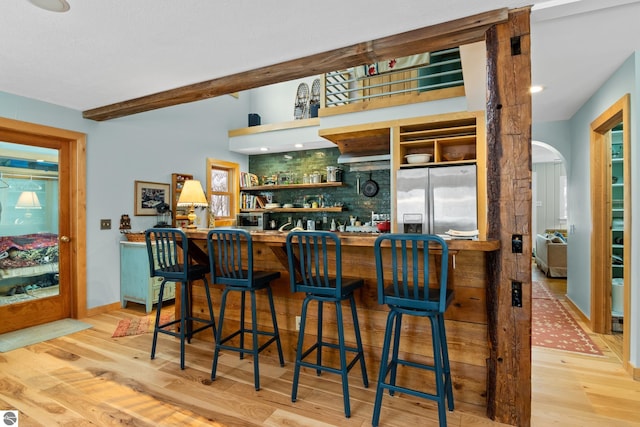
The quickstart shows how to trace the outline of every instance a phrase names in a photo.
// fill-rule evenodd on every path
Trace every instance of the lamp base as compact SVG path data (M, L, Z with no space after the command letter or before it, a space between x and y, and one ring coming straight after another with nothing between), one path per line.
M197 219L197 215L195 213L195 209L193 205L191 205L190 208L189 212L187 216L188 221L189 221L187 226L185 228L189 230L193 230L197 228L195 221Z

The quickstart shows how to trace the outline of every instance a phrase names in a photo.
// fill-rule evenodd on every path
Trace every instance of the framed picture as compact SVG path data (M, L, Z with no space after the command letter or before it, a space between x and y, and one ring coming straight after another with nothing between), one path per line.
M170 184L150 182L140 181L135 181L134 192L134 215L139 216L150 216L157 215L156 207L160 204L165 203L169 204L170 198Z

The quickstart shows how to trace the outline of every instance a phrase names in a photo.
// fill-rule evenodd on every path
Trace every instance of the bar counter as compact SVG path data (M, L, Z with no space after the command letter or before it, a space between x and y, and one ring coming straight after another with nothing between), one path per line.
M487 322L488 255L500 249L500 242L496 240L448 240L449 254L448 287L455 289L455 299L445 315L455 401L487 407L487 372L486 361L489 356L489 346ZM377 233L339 233L342 247L343 276L364 278L365 286L356 293L356 300L369 377L376 380L378 372L388 307L377 304L376 268L373 248ZM287 232L273 231L251 232L254 246L254 268L264 270L279 270L282 277L272 282L272 286L285 359L285 363L294 363L297 338L294 319L300 315L303 295L291 293L289 282L288 265L285 245ZM403 351L412 354L416 360L427 360L431 359L430 326L427 319L407 316L403 326L405 335L413 338L404 340ZM190 256L197 262L208 263L206 238L209 230L200 229L188 232ZM239 320L239 297L237 303L229 303L225 314L225 329ZM266 298L258 295L258 322L266 327L270 324ZM326 307L323 320L327 337L335 333L335 310ZM206 305L204 294L196 285L192 301L194 313L204 313ZM215 315L218 315L221 290L219 286L212 284L212 294ZM407 376L399 369L399 380L416 387L424 379ZM309 318L308 331L315 331L314 315ZM277 357L267 348L264 356ZM200 337L211 341L211 334L205 334ZM352 335L347 330L347 341L353 341ZM311 307L310 313L317 313L316 307ZM433 269L433 282L438 272ZM180 296L176 295L176 308ZM384 256L385 261L389 261L390 256Z

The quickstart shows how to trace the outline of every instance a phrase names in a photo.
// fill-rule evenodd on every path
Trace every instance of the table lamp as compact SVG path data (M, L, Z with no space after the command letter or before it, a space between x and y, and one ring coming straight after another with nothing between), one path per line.
M37 195L34 191L23 191L20 195L17 202L15 206L16 209L26 209L25 217L29 218L31 215L30 209L40 209L42 208Z
M179 197L177 204L178 207L189 207L189 212L187 216L189 223L186 227L188 229L195 229L196 227L195 223L196 215L194 211L196 206L203 207L207 207L208 203L199 180L186 180Z

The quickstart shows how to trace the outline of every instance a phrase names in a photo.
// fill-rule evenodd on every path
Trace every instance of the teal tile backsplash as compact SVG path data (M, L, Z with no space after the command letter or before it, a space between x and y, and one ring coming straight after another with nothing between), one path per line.
M274 202L283 204L292 203L301 206L305 200L324 200L325 206L332 206L337 202L342 202L345 210L339 213L329 212L325 213L320 209L315 213L304 212L300 213L282 213L274 214L270 217L276 220L279 227L290 219L295 222L300 218L305 225L307 220L312 219L324 229L328 229L332 219L342 223L348 222L349 216L355 216L364 223L370 221L372 212L390 214L390 173L389 169L366 172L350 172L350 165L340 165L336 162L341 152L336 148L256 155L249 156L249 171L257 175L262 182L263 177L270 178L275 175L292 177L298 183L302 183L304 173L310 174L317 170L323 177L323 182L326 181L326 166L339 166L342 170L343 187L292 189L277 190L274 186L274 191L264 192L263 194L271 193ZM362 192L358 193L357 186L358 174L361 185L370 178L378 184L379 192L373 197L366 197Z

